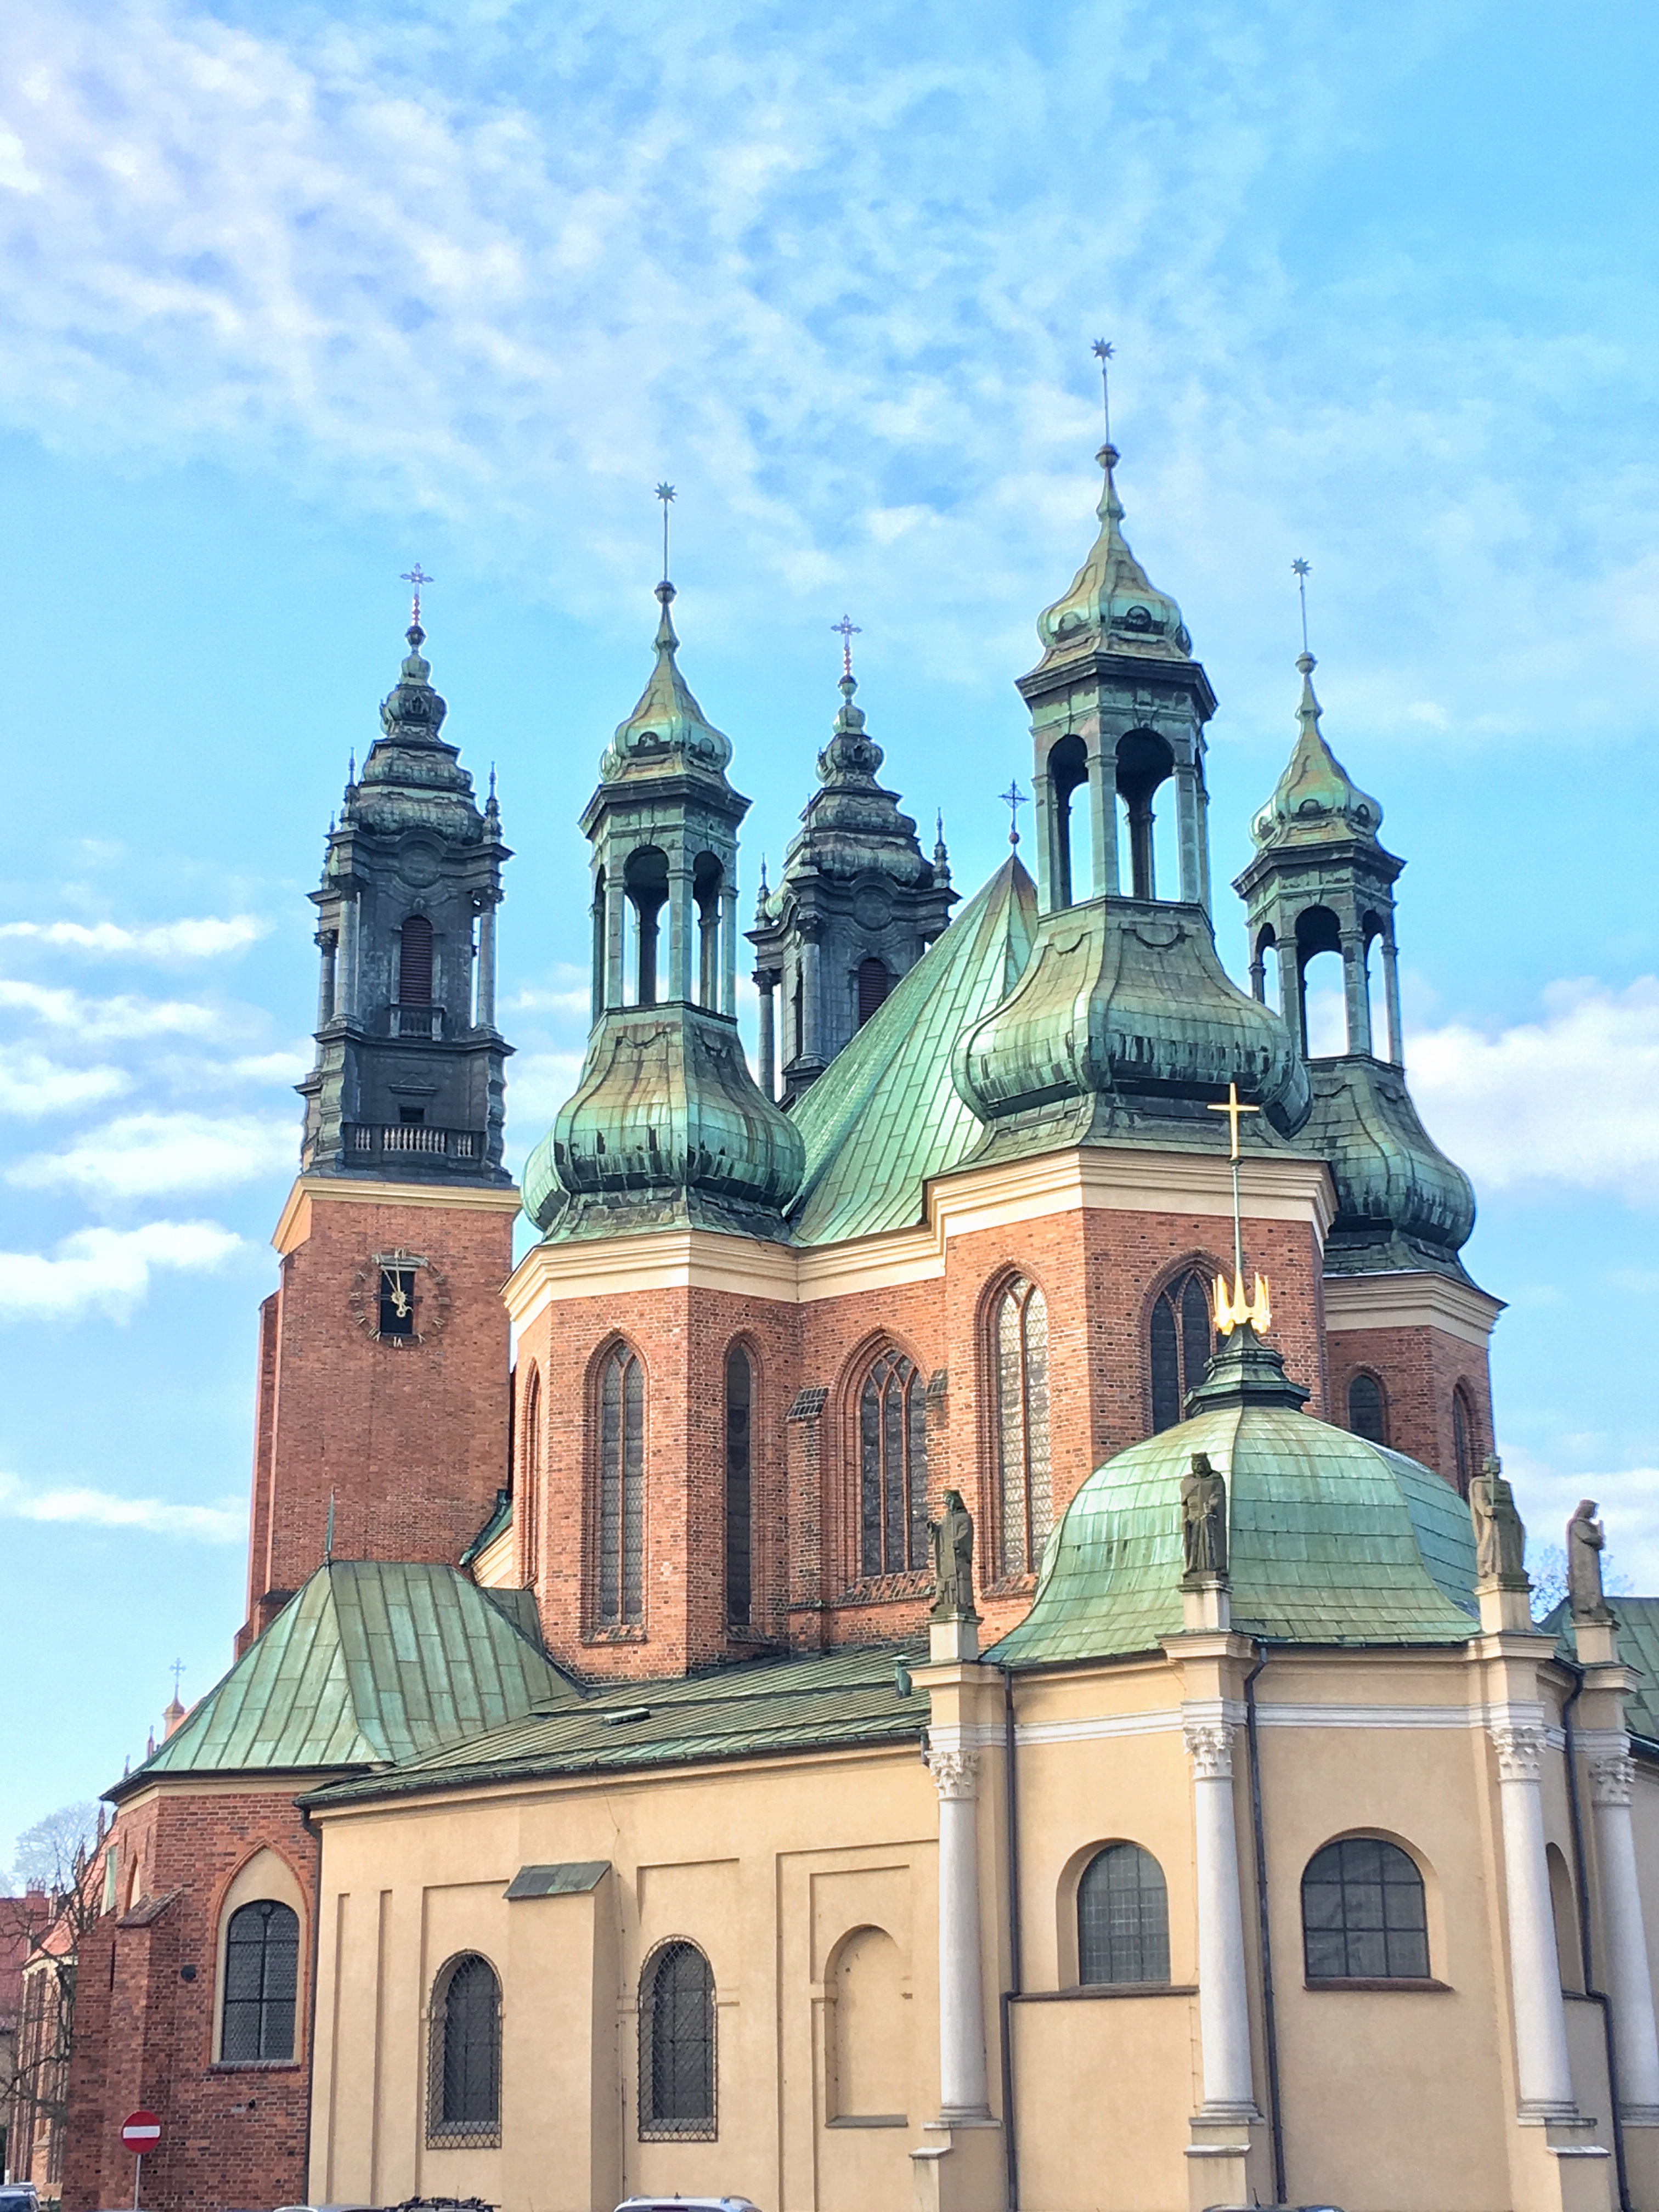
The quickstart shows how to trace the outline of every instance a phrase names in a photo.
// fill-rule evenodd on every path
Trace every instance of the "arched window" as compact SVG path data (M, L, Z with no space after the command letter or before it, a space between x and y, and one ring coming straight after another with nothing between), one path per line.
M526 1583L536 1581L538 1572L538 1529L542 1468L542 1429L541 1390L538 1370L532 1366L524 1395L521 1417L522 1429L515 1516L521 1530L523 1571Z
M861 1028L879 1008L890 991L893 979L884 962L872 956L860 962L856 971L857 1027Z
M641 2140L716 2138L715 2008L713 1975L704 1954L691 1942L676 1940L663 1946L648 1963L641 1985L640 2014L639 2133Z
M1464 1386L1460 1382L1454 1390L1452 1402L1453 1441L1455 1483L1460 1494L1468 1497L1474 1474L1477 1471L1477 1431L1473 1407Z
M1396 1845L1373 1837L1345 1837L1323 1847L1309 1863L1301 1883L1307 1980L1426 1978L1429 1973L1425 1891L1421 1875L1410 1856Z
M877 1358L863 1382L859 1401L860 1480L860 1571L865 1577L922 1568L927 1559L925 1404L922 1381L912 1363L902 1354L890 1350Z
M596 1622L600 1628L639 1626L643 1620L644 1484L643 1469L644 1375L640 1359L627 1346L619 1346L605 1358L600 1382L597 1602Z
M433 2147L462 2144L489 2146L499 2143L501 2116L501 1994L498 1978L489 1962L477 1954L465 1954L446 1965L434 1984L431 2012L431 2051L428 2091L428 2143Z
M1149 1364L1152 1387L1152 1431L1157 1433L1182 1421L1186 1395L1201 1382L1214 1346L1208 1291L1204 1276L1194 1269L1166 1287L1155 1302L1151 1319Z
M1149 1852L1129 1842L1107 1845L1091 1860L1079 1881L1077 1899L1079 1978L1083 1985L1167 1984L1170 1978L1167 1893L1160 1867Z
M1348 1425L1352 1432L1382 1446L1388 1443L1385 1400L1382 1384L1376 1376L1364 1370L1352 1376L1347 1391Z
M299 1944L299 1918L290 1905L263 1899L243 1905L233 1913L227 1929L220 2057L222 2062L291 2061L294 2057Z
M1006 1576L1036 1571L1053 1522L1048 1429L1048 1349L1045 1299L1040 1289L1022 1276L1009 1283L996 1304L994 1335L1000 1571Z
M422 915L411 915L402 927L400 939L398 1001L402 1006L417 1006L432 1003L434 933L430 921Z
M747 1352L738 1345L728 1352L726 1369L726 1602L727 1623L745 1627L750 1622L752 1568L751 1456L752 1366Z

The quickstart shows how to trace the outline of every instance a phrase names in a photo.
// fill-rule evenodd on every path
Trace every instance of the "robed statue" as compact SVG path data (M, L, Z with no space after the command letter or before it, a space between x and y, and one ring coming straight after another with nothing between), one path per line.
M1567 1581L1570 1613L1574 1620L1606 1621L1613 1618L1605 1601L1602 1577L1602 1555L1605 1547L1605 1535L1595 1501L1587 1499L1580 1501L1566 1530Z
M1189 1471L1179 1486L1184 1571L1186 1577L1220 1577L1227 1573L1227 1509L1225 1479L1214 1468L1206 1453L1193 1454Z
M973 1523L958 1491L951 1488L945 1492L941 1519L928 1523L934 1595L930 1618L938 1622L975 1620L973 1584Z
M1485 1458L1481 1473L1470 1481L1469 1503L1475 1535L1478 1583L1495 1583L1513 1588L1528 1587L1524 1564L1525 1533L1516 1504L1512 1486L1502 1473L1501 1460L1494 1454Z

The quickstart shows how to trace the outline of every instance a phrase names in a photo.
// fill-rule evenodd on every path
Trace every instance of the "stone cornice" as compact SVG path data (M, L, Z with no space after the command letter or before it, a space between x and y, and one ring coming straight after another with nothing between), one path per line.
M369 1206L392 1206L516 1213L521 1206L521 1195L516 1186L391 1182L376 1179L301 1174L293 1184L270 1239L275 1249L284 1256L309 1237L309 1207L316 1203L344 1202Z
M1434 1328L1484 1350L1504 1303L1472 1285L1426 1269L1370 1275L1327 1276L1323 1285L1327 1330Z

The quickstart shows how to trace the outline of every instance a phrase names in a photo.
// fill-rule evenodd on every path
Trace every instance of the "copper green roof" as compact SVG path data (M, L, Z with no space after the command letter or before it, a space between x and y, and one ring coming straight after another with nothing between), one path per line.
M541 1650L532 1600L528 1592L481 1590L451 1567L433 1564L334 1561L318 1569L260 1637L159 1749L119 1787L122 1794L160 1775L380 1765L426 1753L444 1741L500 1727L533 1709L575 1700L579 1693Z
M554 1711L523 1717L458 1744L405 1760L394 1771L331 1784L306 1802L324 1805L479 1784L599 1771L617 1772L726 1759L919 1741L928 1717L928 1699L920 1692L901 1695L897 1662L920 1663L926 1645L876 1647L744 1662L684 1677L609 1684Z
M795 1241L810 1246L908 1226L922 1219L925 1182L962 1164L984 1138L984 1127L958 1094L951 1074L951 1052L963 1030L1002 1000L1024 970L1036 926L1036 887L1017 857L1011 857L951 923L795 1107L792 1117L805 1145L807 1166L790 1218Z
M1631 1732L1659 1747L1659 1598L1608 1595L1606 1601L1614 1618L1620 1657L1638 1677L1636 1688L1627 1696L1626 1705L1626 1725ZM1561 1650L1576 1658L1576 1638L1565 1601L1539 1626L1558 1635Z
M1297 712L1298 735L1289 761L1270 799L1251 823L1251 836L1259 850L1284 845L1322 845L1345 836L1375 842L1383 813L1380 802L1357 787L1333 753L1321 730L1321 709L1310 681L1316 660L1305 651L1296 662L1304 681Z
M1182 1628L1180 1485L1195 1452L1206 1452L1228 1483L1232 1626L1241 1633L1289 1643L1410 1644L1462 1643L1475 1632L1474 1539L1468 1508L1446 1482L1418 1462L1304 1414L1292 1406L1233 1396L1115 1456L1084 1484L1050 1543L1031 1613L994 1649L994 1662L1016 1667L1146 1651ZM1225 1348L1211 1368L1214 1378L1231 1358Z

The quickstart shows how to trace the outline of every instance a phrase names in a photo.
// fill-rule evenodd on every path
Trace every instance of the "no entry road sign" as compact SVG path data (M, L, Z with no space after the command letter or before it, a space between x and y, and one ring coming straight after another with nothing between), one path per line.
M152 2112L141 2110L131 2113L122 2125L121 2136L124 2145L135 2154L140 2154L155 2148L159 2142L161 2128L159 2117Z

